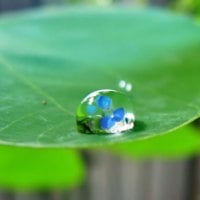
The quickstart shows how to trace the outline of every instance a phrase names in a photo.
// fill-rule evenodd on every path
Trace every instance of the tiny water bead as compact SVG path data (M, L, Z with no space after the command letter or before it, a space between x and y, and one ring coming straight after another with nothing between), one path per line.
M135 117L132 109L132 105L128 97L124 94L120 92L114 90L104 89L105 90L100 90L93 92L88 95L83 99L78 107L76 115L77 125L78 131L82 133L87 133L96 134L100 133L115 134L125 132L131 129L133 129L134 125Z
M119 88L127 92L131 92L132 90L132 84L128 82L127 82L124 80L120 80L118 84Z

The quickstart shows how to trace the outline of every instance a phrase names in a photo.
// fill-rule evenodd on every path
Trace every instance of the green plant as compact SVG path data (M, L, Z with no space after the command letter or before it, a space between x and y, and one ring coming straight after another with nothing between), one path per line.
M176 1L173 5L175 5L175 8L181 11L187 12L195 15L199 15L200 13L200 4L199 0L180 0Z
M176 137L170 133L172 137L164 134L174 131L200 117L200 90L198 85L200 69L199 47L200 41L200 26L188 17L164 11L151 9L136 9L111 7L106 9L73 7L68 9L62 8L48 8L35 11L2 16L0 22L0 144L5 145L38 148L50 148L55 152L60 151L55 148L95 148L100 146L116 152L126 152L144 156L151 156L160 151L165 153L159 155L186 155L199 151L199 137L194 129L184 128L182 134L175 133ZM103 88L118 89L118 82L122 79L132 83L134 89L127 94L132 102L137 121L132 132L116 137L101 135L90 135L78 133L76 129L75 111L82 98L92 91ZM177 147L172 151L165 142ZM182 138L182 142L177 143L178 137ZM156 150L150 150L156 145ZM159 147L160 143L164 144Z

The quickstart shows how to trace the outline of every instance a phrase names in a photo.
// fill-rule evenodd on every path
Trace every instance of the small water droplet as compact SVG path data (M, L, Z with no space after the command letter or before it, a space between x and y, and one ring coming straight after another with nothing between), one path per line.
M78 131L82 133L91 133L93 134L98 133L117 134L128 131L134 127L135 117L132 109L132 105L128 97L124 94L120 92L114 90L104 89L105 90L100 90L93 92L88 95L83 99L78 107L77 111L76 116Z
M128 82L127 82L124 80L120 80L118 84L119 88L126 91L127 92L133 91L132 90L132 84Z
M119 83L119 87L121 88L125 88L126 84L127 83L123 80L120 80Z
M129 92L132 90L132 84L131 83L127 83L125 89L128 93Z

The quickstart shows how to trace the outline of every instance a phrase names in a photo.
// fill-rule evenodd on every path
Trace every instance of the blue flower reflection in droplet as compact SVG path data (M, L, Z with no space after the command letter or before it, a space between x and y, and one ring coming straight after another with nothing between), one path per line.
M76 115L77 125L78 131L82 133L101 134L115 134L127 132L129 130L133 129L134 126L135 116L133 112L132 103L127 95L118 91L107 89L99 90L93 92L89 94L82 100L77 109Z
M119 108L114 111L113 112L113 119L117 122L121 121L122 120L123 120L125 113L124 109L123 108Z
M91 115L93 115L96 111L97 110L96 106L88 104L86 109L88 114Z
M99 107L104 110L109 110L111 108L112 104L112 99L110 97L102 95L103 96L99 96L96 98L96 102Z
M113 125L114 127L115 121L114 119L113 121L113 118L109 116L104 116L106 117L102 117L100 121L100 125L102 129L110 129Z

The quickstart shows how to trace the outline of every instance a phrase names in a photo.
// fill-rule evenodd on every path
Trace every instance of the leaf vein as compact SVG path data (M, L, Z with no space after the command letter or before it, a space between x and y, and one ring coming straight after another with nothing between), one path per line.
M42 90L40 87L31 81L27 79L21 74L16 72L12 66L4 59L2 55L0 57L0 62L4 67L6 69L19 80L30 88L36 93L38 94L46 97L60 110L68 113L69 115L74 116L74 114L70 111L69 111L65 108L59 103L57 102L55 98L50 95Z

